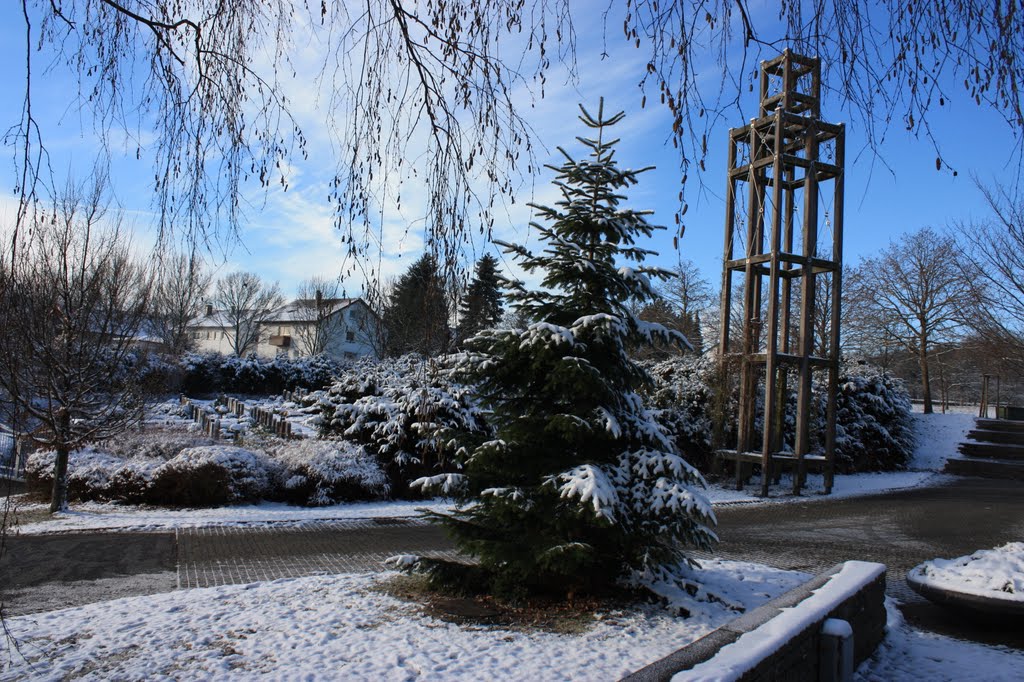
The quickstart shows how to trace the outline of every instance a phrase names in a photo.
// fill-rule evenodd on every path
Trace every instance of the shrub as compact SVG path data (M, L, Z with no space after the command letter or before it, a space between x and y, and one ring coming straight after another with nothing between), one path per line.
M387 473L392 491L399 495L409 494L408 482L419 476L457 470L466 443L485 439L491 432L485 421L471 389L454 381L448 367L438 361L428 364L418 357L411 355L388 361L358 363L318 396L321 433L326 436L341 437L363 445L375 455Z
M655 415L658 422L672 437L678 450L683 453L691 464L702 471L707 471L711 462L713 446L714 380L717 364L708 358L692 355L685 355L654 363L644 363L654 381L649 390L651 403L656 410Z
M843 473L899 469L905 467L913 452L913 432L909 395L901 380L887 375L876 366L842 363L838 384L836 423L836 472ZM734 442L737 413L737 397L734 390L721 401L722 408L715 407L718 365L714 358L683 356L647 365L655 383L650 390L659 423L671 433L678 447L699 470L707 472L712 460L716 408L723 410L726 442ZM820 452L824 449L823 441L827 384L818 377L812 385L812 447ZM790 450L795 442L796 390L788 390L784 406L783 447ZM762 436L763 384L759 384L753 438L759 448Z
M309 357L290 360L281 358L265 359L253 356L243 358L229 357L213 354L187 354L180 361L182 373L181 384L183 391L190 395L210 394L219 392L270 395L297 388L312 390L326 387L341 369L340 365L326 356Z
M374 457L361 446L338 440L305 440L288 442L275 449L272 456L284 466L281 496L290 503L312 506L324 506L344 501L386 498L389 491L387 477Z
M913 454L914 444L913 421L909 394L902 380L887 374L878 367L844 363L839 376L836 409L836 470L841 473L903 469ZM815 383L816 395L822 422L819 433L823 430L825 388L823 384Z
M274 477L279 474L274 463L263 454L233 446L216 445L188 448L160 466L154 473L150 496L154 503L201 507L213 506L260 499L272 492Z
M127 459L138 457L146 459L167 460L176 456L184 449L201 446L213 445L214 441L205 436L177 429L158 429L139 431L129 431L104 444L111 454Z
M161 464L160 460L143 457L124 458L92 447L87 447L70 453L68 468L68 499L82 501L103 501L112 500L137 503L147 501L149 494L149 485L154 471ZM56 454L53 450L44 450L31 454L26 463L26 479L30 490L42 493L48 493L52 485L54 465Z

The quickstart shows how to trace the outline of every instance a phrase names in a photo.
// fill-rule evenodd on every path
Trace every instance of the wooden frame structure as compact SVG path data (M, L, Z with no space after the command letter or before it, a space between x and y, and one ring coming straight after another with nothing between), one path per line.
M737 488L741 486L743 465L758 464L762 467L762 496L767 496L771 479L778 477L784 464L794 468L794 494L800 494L808 465L823 469L826 493L831 492L834 472L835 414L840 323L845 127L820 121L820 60L785 51L781 56L761 64L759 116L743 127L730 130L729 135L720 351L723 366L739 376L739 403L735 450L718 450L718 459L735 462ZM811 454L812 372L817 369L827 370L827 397L823 454ZM789 375L796 377L796 436L791 448L782 440ZM819 235L829 224L827 194L831 191L831 243L819 251ZM734 338L730 317L742 309L742 332ZM755 451L756 417L761 416L763 440ZM763 408L756 400L763 386Z

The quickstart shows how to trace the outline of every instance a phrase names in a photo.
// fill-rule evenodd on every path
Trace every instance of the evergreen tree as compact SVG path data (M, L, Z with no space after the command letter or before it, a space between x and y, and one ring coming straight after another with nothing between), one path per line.
M620 208L621 190L637 183L638 172L618 169L606 129L624 116L603 117L603 101L596 118L581 107L583 123L596 131L596 139L579 139L591 151L588 160L576 161L561 149L566 161L554 170L562 198L554 207L534 206L547 225L534 225L547 248L536 254L519 245L499 243L528 272L542 273L542 288L530 291L522 281L506 282L510 302L534 321L524 329L490 329L471 340L461 368L478 387L498 433L495 438L471 450L461 473L420 479L415 486L453 493L460 504L452 514L436 514L462 549L480 559L476 566L422 558L410 567L427 571L434 583L480 589L511 598L540 593L570 595L581 591L598 592L623 584L642 586L663 594L684 592L678 577L688 568L685 547L708 548L713 540L711 506L698 489L704 481L678 453L636 391L651 378L630 358L626 348L642 342L686 342L680 333L641 320L627 308L627 300L650 301L654 296L649 277L670 277L670 272L641 264L650 251L634 245L637 237L649 237L653 229L642 212Z
M436 257L428 253L419 258L399 279L390 295L382 317L386 335L385 344L385 355L398 356L408 353L418 353L425 356L433 356L446 351L449 340L448 320L449 316L449 305L444 281L440 273Z
M504 312L502 294L500 288L500 278L497 271L498 261L492 254L486 254L476 263L474 277L467 290L460 312L460 317L456 335L459 344L484 329L496 326L502 319Z

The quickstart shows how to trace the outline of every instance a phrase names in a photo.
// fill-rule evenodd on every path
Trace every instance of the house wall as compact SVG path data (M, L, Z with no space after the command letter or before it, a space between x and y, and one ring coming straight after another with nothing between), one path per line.
M377 357L375 340L379 331L379 321L364 303L357 301L334 314L341 316L341 322L336 328L333 337L327 342L326 354L338 360L349 360L365 356ZM313 323L291 321L266 323L262 325L260 339L254 351L257 356L268 359L283 355L292 360L309 354L297 332L297 327ZM225 327L191 327L189 331L197 352L230 355L234 352L230 341L232 332ZM271 345L270 336L291 336L289 347Z
M341 322L335 327L333 336L328 341L325 353L337 360L343 360L366 356L377 357L373 341L376 331L376 319L364 304L356 302L334 314L341 316ZM275 323L264 324L263 332L256 351L259 356L268 359L280 355L286 355L290 360L309 355L300 335L297 331L300 326L314 324L310 322ZM291 336L290 345L286 348L270 345L270 337L278 335Z
M229 340L229 336L225 334L226 330L222 328L204 327L198 328L190 328L190 334L196 351L200 353L219 353L223 355L231 355L233 351Z

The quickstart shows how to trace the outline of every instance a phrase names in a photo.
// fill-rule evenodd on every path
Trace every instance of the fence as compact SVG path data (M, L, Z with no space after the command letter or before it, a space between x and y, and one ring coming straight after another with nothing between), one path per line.
M20 479L24 478L24 471L25 463L21 455L16 438L13 433L6 431L0 430L0 478L9 478Z

